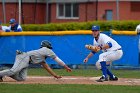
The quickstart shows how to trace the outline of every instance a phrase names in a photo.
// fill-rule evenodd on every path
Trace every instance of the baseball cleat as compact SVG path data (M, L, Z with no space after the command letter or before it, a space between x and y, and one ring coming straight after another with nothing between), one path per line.
M0 78L0 82L3 82L3 78L1 76Z
M111 78L109 76L109 80L112 81L118 81L118 78L117 77Z
M106 78L102 76L100 79L96 80L97 82L101 82L108 81L108 78Z

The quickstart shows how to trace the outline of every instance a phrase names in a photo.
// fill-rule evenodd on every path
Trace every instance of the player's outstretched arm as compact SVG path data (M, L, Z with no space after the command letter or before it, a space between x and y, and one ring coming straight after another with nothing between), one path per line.
M67 72L71 72L73 70L66 65L64 65L64 69L65 68Z
M68 71L66 72L71 72L72 71L71 68L68 67L59 57L55 57L54 59L59 65L64 66L64 68Z
M58 78L56 79L62 78L62 77L56 74L49 66L49 65L44 62L39 63L44 67L42 68L44 68L52 75L56 78Z

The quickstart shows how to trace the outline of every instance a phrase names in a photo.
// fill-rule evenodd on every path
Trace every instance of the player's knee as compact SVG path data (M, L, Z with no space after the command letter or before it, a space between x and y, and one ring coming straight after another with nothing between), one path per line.
M26 76L21 76L18 74L17 74L10 76L10 77L18 81L25 81L26 80Z
M99 70L101 70L101 66L100 62L96 62L95 66L96 64L96 69Z
M20 77L15 79L18 81L25 81L26 79L26 77Z
M18 71L13 69L12 67L10 70L10 71L12 74L16 74Z
M19 79L16 81L25 81L27 79Z
M106 64L106 61L98 61L97 60L96 65L97 70L100 70L104 67L109 66ZM102 62L105 62L105 63L101 65Z
M104 61L102 60L104 59L99 59L96 63L95 65L97 70L101 70L101 66L100 62Z

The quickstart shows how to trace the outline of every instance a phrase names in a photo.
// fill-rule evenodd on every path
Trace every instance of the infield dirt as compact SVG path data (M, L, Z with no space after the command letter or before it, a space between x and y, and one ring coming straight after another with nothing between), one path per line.
M100 82L96 82L97 79L99 79L99 77L89 77L73 76L64 76L60 79L56 79L50 76L51 77L45 76L28 76L26 80L24 81L16 81L8 77L5 77L3 82L0 82L1 83L17 84L99 84L114 85L140 85L140 79L130 78L119 78L119 80L117 81L108 81Z

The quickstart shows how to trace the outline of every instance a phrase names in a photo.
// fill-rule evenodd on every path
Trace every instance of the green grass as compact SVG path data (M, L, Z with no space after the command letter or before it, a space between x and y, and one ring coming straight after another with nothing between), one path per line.
M140 86L136 86L132 85L131 86L123 85L98 85L90 84L92 85L80 84L0 84L0 93L140 93ZM67 72L63 69L52 69L58 74L64 76L89 76L93 77L96 76L100 76L102 72L94 69L73 69L73 72L69 73ZM112 70L112 72L116 74L119 78L140 78L140 71L138 70ZM28 75L31 76L49 76L48 72L45 70L41 68L37 68L33 69L31 67L28 71Z
M26 85L22 84L23 85L15 84L14 85L8 84L0 84L0 93L139 93L140 89L140 86L122 86L118 85L120 86L104 85L84 85L70 84L56 85L58 84L49 85L51 84L46 85L48 84L30 84Z
M53 69L53 71L60 75L65 76L91 76L92 77L97 76L101 76L101 71L100 70L90 69L73 69L73 71L69 73L67 72L63 69ZM112 70L113 73L117 76L121 78L140 78L140 70ZM37 75L42 76L46 76L47 75L48 76L49 75L47 71L41 68L37 68L35 69L29 69L28 74L31 75L36 76Z

